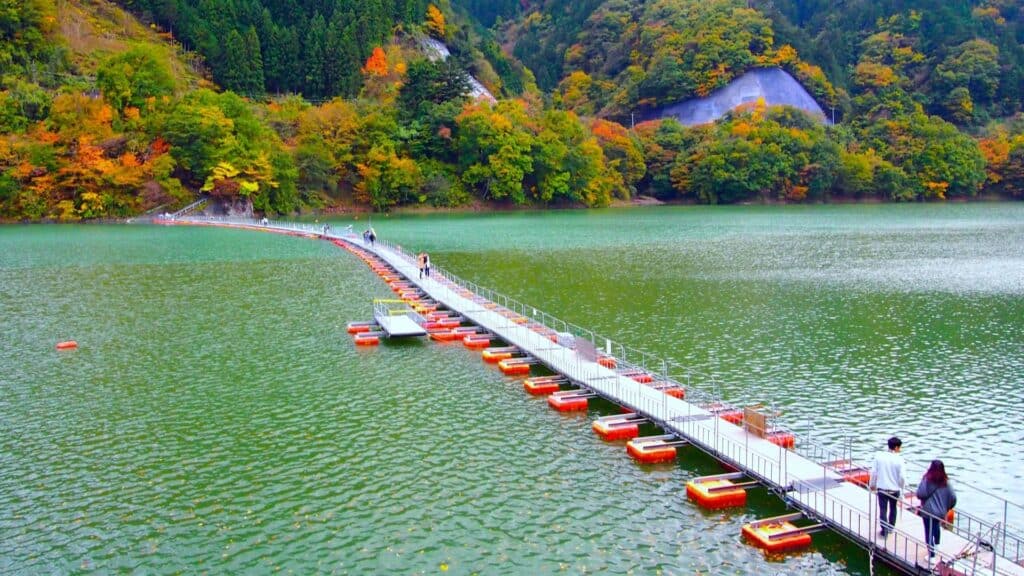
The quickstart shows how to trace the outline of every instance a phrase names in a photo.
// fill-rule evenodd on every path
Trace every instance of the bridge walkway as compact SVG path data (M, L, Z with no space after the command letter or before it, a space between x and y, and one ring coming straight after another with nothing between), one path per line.
M935 574L935 565L928 560L921 519L905 510L900 514L895 531L884 541L880 539L875 496L864 487L849 482L823 462L786 449L723 419L701 405L674 397L636 381L565 344L555 341L520 319L544 314L522 305L519 318L505 313L491 300L468 288L469 284L435 267L431 276L421 280L415 258L384 240L369 245L351 234L334 235L311 225L286 223L261 224L254 221L230 222L189 219L161 223L216 225L280 232L288 234L346 241L354 247L374 253L430 297L534 357L552 371L564 375L575 384L592 391L651 420L672 435L677 436L763 483L793 506L869 550L875 556L909 574ZM1005 522L985 523L970 515L966 529L959 519L951 531L944 531L937 557L953 569L948 575L975 575L1024 576L1024 539L1008 531Z

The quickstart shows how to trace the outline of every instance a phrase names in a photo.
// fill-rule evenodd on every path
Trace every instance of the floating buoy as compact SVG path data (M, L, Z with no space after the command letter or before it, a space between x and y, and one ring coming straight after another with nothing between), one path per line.
M73 340L63 341L56 344L56 350L67 350L76 349L78 346L77 342Z
M714 478L704 479L697 478L686 483L687 496L701 506L710 509L744 506L746 502L746 490L740 487L735 487L734 483L727 479Z
M674 460L677 455L676 446L667 446L659 442L652 443L638 439L632 439L627 444L627 453L636 460L642 463L654 463L670 461Z
M805 548L810 545L812 541L810 535L788 521L768 522L763 521L744 525L741 530L744 538L756 546L772 553L778 553Z

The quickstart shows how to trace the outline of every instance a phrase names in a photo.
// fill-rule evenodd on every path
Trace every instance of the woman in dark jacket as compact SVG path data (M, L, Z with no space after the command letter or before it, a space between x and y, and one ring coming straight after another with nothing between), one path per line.
M942 460L933 460L930 465L917 489L916 494L921 503L921 515L924 525L924 534L930 557L935 557L935 546L939 543L941 524L947 516L948 512L954 508L957 501L955 492L949 484Z

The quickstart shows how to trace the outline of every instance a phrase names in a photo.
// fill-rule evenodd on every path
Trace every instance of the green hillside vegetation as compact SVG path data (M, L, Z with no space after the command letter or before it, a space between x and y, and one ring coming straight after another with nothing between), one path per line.
M815 30L841 26L829 21L804 28L785 2L768 14L734 0L610 0L573 3L546 0L543 13L525 4L496 4L435 5L413 0L376 0L357 9L351 0L267 3L256 0L125 0L142 22L105 0L0 0L0 220L71 220L127 216L185 205L202 192L229 206L271 214L354 207L382 210L411 205L600 206L644 192L669 201L720 203L755 201L805 202L844 199L937 200L992 194L1024 199L1024 127L1013 69L1018 61L996 36L968 38L934 55L925 39L926 18L909 9L881 17L861 33L835 85L793 45L815 58ZM844 122L827 127L795 110L770 108L758 101L712 125L688 128L668 119L627 128L614 120L622 114L709 92L752 67L781 66L793 72L826 106L834 102ZM1019 8L974 5L970 17L1019 33ZM430 62L419 45L424 35L448 41L454 55L446 61ZM469 98L468 68L503 98L493 103ZM499 34L464 20L463 13L487 7ZM528 65L536 55L560 56L534 62L536 77L515 55ZM274 56L282 36L292 52ZM348 30L358 33L354 44L343 42ZM303 94L269 97L263 94L278 91Z
M543 0L522 5L517 18L496 21L503 44L535 72L539 86L552 92L555 103L578 113L628 121L631 112L643 112L683 100L704 96L754 67L781 67L794 75L825 109L834 111L842 126L824 131L799 124L787 127L807 139L825 138L840 151L837 161L820 162L805 155L783 155L788 168L773 170L775 178L747 169L772 156L771 141L763 137L774 112L746 120L767 126L740 135L727 128L741 112L712 127L641 126L635 131L647 154L647 174L638 189L664 198L711 202L783 199L788 201L867 197L897 200L969 198L985 192L1020 198L1022 92L1024 88L1024 8L1017 2L990 0L967 2L859 0L845 3L741 0ZM739 168L730 177L750 177L745 183L694 179L713 150L721 151L726 164L720 169ZM808 173L831 172L802 194ZM726 190L712 193L706 183L726 184ZM470 3L484 18L492 13ZM671 163L657 155L670 152ZM507 13L513 6L497 5Z
M606 158L597 138L574 113L545 108L539 101L503 101L493 106L468 100L468 79L455 61L427 61L408 35L373 49L359 68L360 97L314 105L296 96L259 104L232 93L194 86L176 75L165 61L171 45L137 40L101 60L93 78L74 69L67 40L55 26L59 13L54 4L39 0L32 14L16 13L18 35L6 36L4 46L19 69L3 78L0 150L0 218L65 220L131 216L150 209L183 205L202 191L228 206L251 206L258 212L285 214L354 203L382 210L401 204L464 205L475 199L511 203L602 205L629 194L615 163ZM25 79L44 57L60 63L42 84ZM444 20L429 10L422 25L444 34ZM21 42L27 31L33 42Z

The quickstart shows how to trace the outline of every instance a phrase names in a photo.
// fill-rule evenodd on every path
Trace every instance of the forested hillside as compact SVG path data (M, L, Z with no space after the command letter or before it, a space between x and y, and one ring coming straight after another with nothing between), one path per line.
M935 5L926 2L848 2L837 8L778 0L770 5L751 0L528 0L432 4L423 0L120 0L0 0L0 220L73 220L125 216L183 205L203 193L224 205L270 213L415 205L462 206L466 204L600 206L641 193L682 202L825 201L836 199L943 200L988 194L1024 199L1024 118L1021 114L1021 6L1005 0ZM687 128L670 119L631 125L630 114L710 92L752 68L779 67L792 72L840 123L826 126L796 110L751 101L714 124ZM425 36L446 40L454 55L446 61L429 61L420 44ZM476 101L469 93L466 70L477 75L500 100Z

